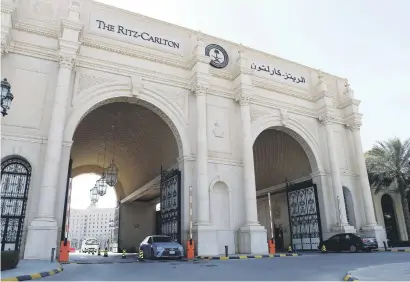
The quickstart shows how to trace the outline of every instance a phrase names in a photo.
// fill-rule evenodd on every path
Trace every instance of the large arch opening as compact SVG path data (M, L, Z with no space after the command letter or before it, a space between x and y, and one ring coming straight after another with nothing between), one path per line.
M84 198L86 194L89 205L88 218L93 218L94 229L110 231L114 247L110 247L109 241L99 243L101 248L109 247L114 251L125 249L129 252L135 252L139 244L146 236L156 234L162 230L157 226L163 224L158 219L158 213L155 207L159 201L160 193L161 171L173 168L178 168L178 158L182 151L180 144L182 143L161 116L150 108L138 103L122 99L115 99L100 103L89 110L85 111L72 137L73 142L71 150L71 177L79 178L86 174L97 174L96 179L103 174L112 161L118 169L118 181L112 189L116 199L116 205L111 212L100 211L99 202L104 201L108 194L98 197L98 201L93 205L90 198L90 190L94 186L84 180L76 185L85 190L79 197ZM97 233L88 232L84 235L75 237L78 247L81 248L81 242ZM113 219L107 221L104 217L106 213ZM77 199L71 198L72 203Z
M296 133L287 128L275 127L262 131L257 137L253 146L254 156L258 217L259 222L267 229L268 239L274 237L278 251L286 251L289 245L298 250L316 250L321 238L321 228L317 187L312 181L311 176L312 172L317 170L317 163L312 154L307 155L306 150L295 137ZM273 231L271 226L268 195L270 194L272 221Z
M381 199L381 205L382 209L385 228L389 246L393 246L399 239L398 227L395 210L394 206L394 202L391 196L387 194L384 194Z

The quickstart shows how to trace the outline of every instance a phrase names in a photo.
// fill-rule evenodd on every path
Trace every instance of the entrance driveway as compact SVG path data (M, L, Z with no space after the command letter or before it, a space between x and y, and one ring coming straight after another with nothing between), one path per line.
M382 253L354 253L302 254L302 256L296 257L216 261L199 261L195 262L173 261L165 261L103 264L92 264L88 265L78 264L64 265L64 271L54 276L40 279L46 281L87 281L140 280L160 280L164 281L189 280L254 280L283 280L288 281L303 280L307 281L320 280L326 280L341 281L348 271L372 265L381 265L391 263L410 262L410 253L396 253L384 252Z

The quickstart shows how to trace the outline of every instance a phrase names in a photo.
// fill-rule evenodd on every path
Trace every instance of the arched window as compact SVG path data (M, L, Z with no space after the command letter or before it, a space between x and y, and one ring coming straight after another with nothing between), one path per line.
M26 209L31 175L31 167L29 163L21 158L16 157L5 160L1 165L1 247L1 251L6 250L19 250L21 242Z

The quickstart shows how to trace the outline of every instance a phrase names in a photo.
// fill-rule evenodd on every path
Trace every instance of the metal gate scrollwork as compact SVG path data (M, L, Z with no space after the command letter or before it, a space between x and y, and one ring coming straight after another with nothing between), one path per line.
M31 174L31 167L29 163L20 158L12 158L3 162L1 166L1 246L1 251L8 250L19 250L21 243L28 196Z
M163 170L161 167L160 199L161 199L160 205L161 215L161 232L163 235L167 235L171 237L178 242L181 243L181 172L177 169L173 169L169 171Z
M287 192L289 215L291 238L291 245L297 250L316 250L322 238L319 208L317 194L317 189L316 185L308 181L309 182L299 183L291 186L287 185Z

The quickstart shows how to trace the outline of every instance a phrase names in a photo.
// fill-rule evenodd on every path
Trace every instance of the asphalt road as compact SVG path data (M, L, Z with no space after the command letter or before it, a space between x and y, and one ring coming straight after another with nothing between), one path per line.
M410 253L382 253L354 253L303 254L299 257L293 257L258 259L236 260L216 261L216 260L192 262L176 261L159 261L135 262L135 256L129 256L124 261L118 256L111 256L107 259L118 262L110 264L74 264L64 265L64 271L56 275L40 279L44 281L84 281L141 280L163 280L167 281L186 280L261 280L285 280L289 281L301 280L305 281L326 280L341 281L347 271L374 265L382 265L392 263L410 262ZM90 259L85 256L75 259L78 261ZM93 257L94 261L101 261L101 258ZM131 263L119 263L128 261Z

